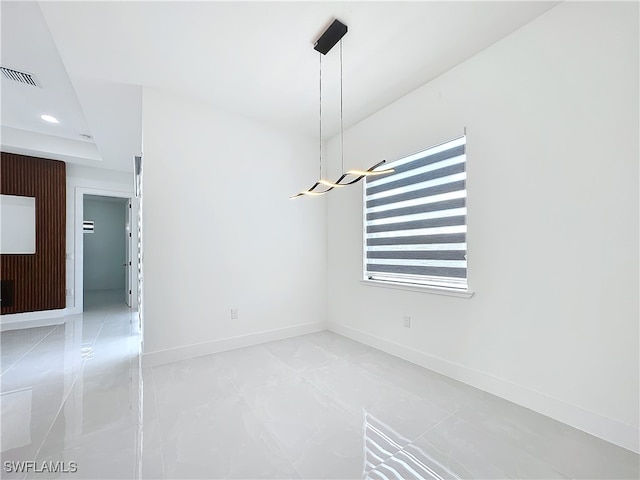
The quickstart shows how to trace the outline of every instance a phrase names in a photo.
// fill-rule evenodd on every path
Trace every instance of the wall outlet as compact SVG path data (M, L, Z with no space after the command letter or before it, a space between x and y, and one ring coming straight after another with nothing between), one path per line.
M238 309L231 309L231 319L238 319Z
M412 317L404 315L406 316L403 316L403 326L406 328L410 328L411 326L411 318Z
M66 296L73 296L73 289L66 289L65 292Z

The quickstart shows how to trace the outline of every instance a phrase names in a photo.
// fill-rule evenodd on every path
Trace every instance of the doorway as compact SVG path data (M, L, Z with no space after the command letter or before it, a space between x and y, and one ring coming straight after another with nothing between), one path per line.
M86 312L85 303L91 305L96 302L124 306L138 312L139 256L139 242L138 199L130 192L113 191L80 187L75 188L75 250L74 275L75 293L73 312L78 313Z
M83 294L85 311L87 306L100 306L108 304L132 306L131 270L131 199L125 198L86 194L83 200Z

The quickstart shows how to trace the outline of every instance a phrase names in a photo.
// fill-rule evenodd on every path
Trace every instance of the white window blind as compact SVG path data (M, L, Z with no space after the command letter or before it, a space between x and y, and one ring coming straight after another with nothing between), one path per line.
M365 213L364 218L364 274L366 279L460 289L467 289L466 230L466 138L464 136L385 165L384 168L393 168L395 172L379 177L366 178L364 190Z

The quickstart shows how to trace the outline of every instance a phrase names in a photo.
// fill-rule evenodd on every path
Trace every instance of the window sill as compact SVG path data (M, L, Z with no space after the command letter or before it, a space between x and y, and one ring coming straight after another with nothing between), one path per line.
M367 286L371 286L396 289L410 291L442 295L463 298L471 298L474 294L474 292L470 290L464 290L442 287L425 286L413 284L389 282L378 280L372 280L364 279L360 281L360 283Z

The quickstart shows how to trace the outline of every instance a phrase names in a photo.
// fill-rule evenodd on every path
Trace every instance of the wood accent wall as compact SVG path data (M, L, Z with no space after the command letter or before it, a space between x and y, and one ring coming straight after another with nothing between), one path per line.
M2 305L1 314L8 314L65 308L66 265L65 261L66 239L66 166L64 162L2 152L0 164L0 194L35 197L36 217L36 254L0 254L0 274L2 281L13 281L14 291L13 306Z

